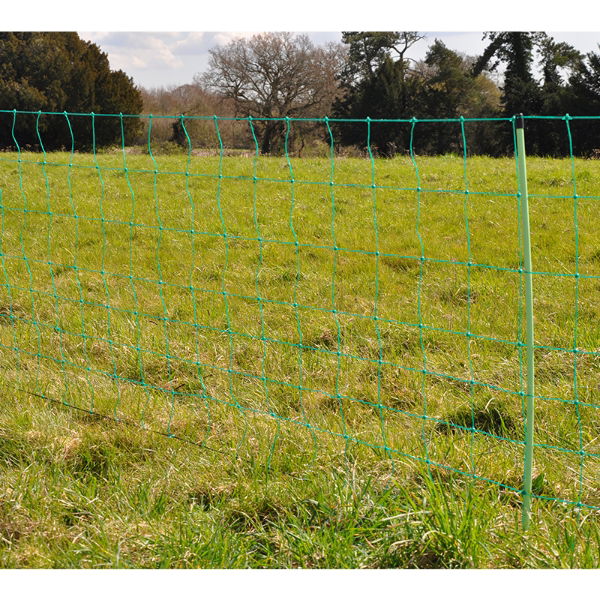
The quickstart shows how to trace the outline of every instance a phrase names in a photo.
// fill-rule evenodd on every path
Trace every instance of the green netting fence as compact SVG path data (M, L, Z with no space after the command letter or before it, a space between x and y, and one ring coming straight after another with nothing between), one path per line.
M389 470L391 480L401 481L420 465L430 473L484 482L523 500L525 525L531 498L581 509L600 509L600 215L600 161L577 157L577 127L600 127L600 119L564 116L543 118L354 120L364 131L364 146L349 150L335 141L343 120L278 118L282 154L264 157L259 150L267 119L233 117L105 115L0 110L3 151L0 155L0 365L5 389L138 426L222 452L262 452L268 465L286 450L315 461L321 452L351 454ZM529 123L563 128L565 158L524 157ZM485 124L487 133L514 140L511 155L497 158L470 154L469 138ZM386 126L402 131L408 143L392 157L382 157L371 140ZM153 125L163 118L177 126L183 144L166 152L154 136ZM117 148L98 148L95 137L99 122L112 123L121 139ZM128 122L143 119L148 142L142 147L126 145ZM451 143L449 154L427 155L425 141L441 129ZM59 151L44 136L62 126L71 144ZM320 143L311 154L297 143L306 126ZM189 133L200 125L211 132L212 144L197 146ZM22 147L18 136L30 126L38 143Z

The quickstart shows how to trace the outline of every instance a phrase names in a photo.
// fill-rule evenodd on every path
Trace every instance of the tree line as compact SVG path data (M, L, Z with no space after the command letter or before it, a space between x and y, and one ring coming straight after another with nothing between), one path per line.
M421 153L461 152L466 138L469 153L499 155L513 152L513 130L507 121L436 123L376 122L380 119L498 118L523 113L529 115L600 115L600 53L583 53L543 32L485 32L486 47L479 57L458 53L436 38L421 61L410 56L423 36L417 32L375 32L345 31L341 43L317 46L306 36L283 32L259 34L210 49L208 68L186 86L152 89L138 88L124 72L110 70L107 56L94 44L82 40L74 33L0 33L0 106L5 109L134 114L145 113L183 115L177 119L153 120L151 138L172 145L216 146L219 136L226 147L257 148L263 153L326 151L333 141L336 148L370 149L379 155L390 156L412 150ZM91 118L31 117L14 119L5 113L0 116L0 133L3 147L14 145L13 136L24 146L38 147L42 136L45 149L69 148L74 135L80 148L95 141L96 145L146 143L149 121L141 119L96 119L93 141ZM527 121L528 152L556 157L569 153L571 140L576 155L591 155L600 145L596 121L531 119ZM250 122L220 121L218 133L212 120L184 119L189 115L201 114L253 118ZM311 117L331 116L331 123L311 122ZM288 122L285 117L308 120Z

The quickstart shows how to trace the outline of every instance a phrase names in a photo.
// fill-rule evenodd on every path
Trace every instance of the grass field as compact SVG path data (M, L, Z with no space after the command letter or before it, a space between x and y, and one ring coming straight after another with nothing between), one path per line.
M0 566L18 567L599 567L600 511L600 474L600 161L528 159L535 295L537 396L534 510L530 532L520 530L520 490L523 465L523 324L515 160L472 157L429 157L382 159L338 158L318 159L193 156L128 156L126 172L120 154L48 154L44 166L42 154L0 155L1 226L0 349L3 389L0 417Z

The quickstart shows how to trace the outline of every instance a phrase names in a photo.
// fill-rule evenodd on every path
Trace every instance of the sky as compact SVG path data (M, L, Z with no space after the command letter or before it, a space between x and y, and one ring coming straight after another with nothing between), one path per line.
M204 71L208 65L209 49L227 43L237 37L249 37L257 32L236 31L178 32L161 32L139 31L135 32L117 31L110 32L78 31L79 35L84 39L95 43L107 54L112 68L123 70L134 79L135 83L146 88L179 85L191 83L195 74ZM428 47L436 38L441 40L451 49L473 55L481 54L486 45L482 32L439 31L435 32L421 31L427 37L411 49L411 57L417 60L424 57ZM546 31L558 40L570 43L582 52L597 51L600 40L600 32L558 32ZM321 31L317 32L299 31L308 35L316 45L341 41L341 31Z
M598 49L600 32L588 33L589 23L596 24L597 0L569 0L568 4L551 3L546 0L503 0L501 5L474 0L429 0L425 2L401 3L396 0L378 0L370 4L348 0L302 0L296 3L287 3L280 0L228 0L224 2L193 0L177 0L169 4L161 0L146 0L142 3L119 0L104 0L92 11L89 3L78 0L28 0L27 4L10 1L3 9L2 26L3 31L77 31L84 39L92 41L107 53L112 68L125 70L140 85L146 87L179 85L191 82L195 74L205 70L208 60L208 50L216 45L225 44L237 36L248 36L260 31L283 31L306 32L316 44L339 41L343 30L408 30L426 33L427 39L415 46L411 58L423 58L428 46L437 37L452 49L469 54L478 54L485 48L482 31L545 31L585 52Z

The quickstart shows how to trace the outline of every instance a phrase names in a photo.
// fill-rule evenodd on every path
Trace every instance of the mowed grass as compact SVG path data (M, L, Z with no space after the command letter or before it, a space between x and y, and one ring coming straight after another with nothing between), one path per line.
M430 157L383 159L322 159L127 155L126 172L121 154L47 154L1 154L0 364L4 391L0 411L0 565L12 567L598 567L600 550L599 511L579 505L600 506L600 215L600 161L528 159L535 292L537 394L534 507L530 532L520 530L520 493L523 464L523 312L514 160L468 157Z

